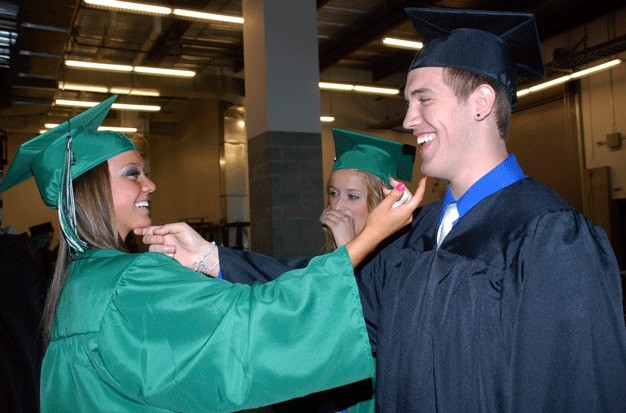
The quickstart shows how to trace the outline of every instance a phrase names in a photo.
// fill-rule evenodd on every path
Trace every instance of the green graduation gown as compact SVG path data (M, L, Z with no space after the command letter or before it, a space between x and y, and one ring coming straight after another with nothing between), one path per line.
M273 282L248 286L209 278L185 268L166 256L154 253L130 254L109 250L88 250L71 263L52 329L51 337L43 363L41 379L41 412L148 412L177 411L226 412L266 405L371 377L373 372L371 352L353 271L345 247L334 252L313 259L307 268L288 272Z

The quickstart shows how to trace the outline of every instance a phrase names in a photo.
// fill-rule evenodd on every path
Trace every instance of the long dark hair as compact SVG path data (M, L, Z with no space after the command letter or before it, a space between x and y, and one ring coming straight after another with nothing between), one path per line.
M124 242L119 235L116 224L107 162L105 161L77 178L73 181L76 210L77 227L80 238L86 242L90 248L126 251ZM44 347L50 338L51 326L65 282L67 268L70 262L70 257L67 243L62 235L60 239L55 269L49 289L43 315L42 324Z

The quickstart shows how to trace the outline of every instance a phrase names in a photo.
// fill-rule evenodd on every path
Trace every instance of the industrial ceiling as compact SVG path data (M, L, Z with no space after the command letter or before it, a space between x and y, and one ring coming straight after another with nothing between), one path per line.
M54 104L56 99L73 99L99 101L106 97L104 93L64 90L64 84L86 84L158 91L159 96L122 96L119 101L161 106L160 113L140 115L162 119L174 116L181 100L244 94L243 29L241 24L225 22L209 22L104 9L91 6L83 0L0 0L0 30L10 38L8 44L1 45L0 56L0 128L10 132L33 135L47 121L62 120L82 109L64 107ZM384 36L418 40L403 10L409 6L496 10L525 11L535 13L541 39L547 39L623 7L623 1L555 0L515 0L509 1L479 0L407 1L385 0L317 0L320 77L322 81L336 81L341 79L324 77L335 69L351 69L366 72L373 84L403 88L398 73L405 73L415 51L386 47L382 42ZM626 51L626 38L618 37L605 44L591 48L584 47L584 38L575 50L562 50L547 66L554 73L572 69L598 59ZM134 73L119 73L82 70L66 66L65 60L90 61L124 65L157 67L195 71L194 79L160 77ZM242 0L159 0L145 1L140 2L231 16L242 16Z

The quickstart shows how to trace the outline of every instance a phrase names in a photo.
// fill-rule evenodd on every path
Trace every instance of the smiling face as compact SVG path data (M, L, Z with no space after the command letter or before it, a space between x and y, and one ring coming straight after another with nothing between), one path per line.
M108 165L113 203L118 231L123 240L133 228L149 226L151 222L149 215L149 196L156 188L155 184L146 176L144 169L144 162L138 150L131 150L112 157L107 161Z
M465 168L469 167L472 152L474 131L471 117L475 115L464 101L458 100L452 89L444 81L444 69L437 67L424 67L412 70L408 73L405 91L405 98L408 104L407 114L402 125L407 129L411 129L420 147L419 151L422 158L422 172L428 176L445 179L452 181L462 176Z
M342 211L349 215L353 218L355 229L357 235L363 228L370 211L368 205L369 186L364 176L356 170L348 169L334 170L331 174L328 185L328 197L330 207L334 210Z

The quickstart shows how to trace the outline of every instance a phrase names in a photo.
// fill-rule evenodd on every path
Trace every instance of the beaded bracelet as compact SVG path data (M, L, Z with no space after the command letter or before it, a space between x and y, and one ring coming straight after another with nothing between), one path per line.
M194 262L194 271L199 272L206 274L212 269L213 269L215 265L214 265L209 269L207 269L208 265L208 258L212 252L216 245L215 242L211 241L211 245L207 251L204 254L200 260Z

